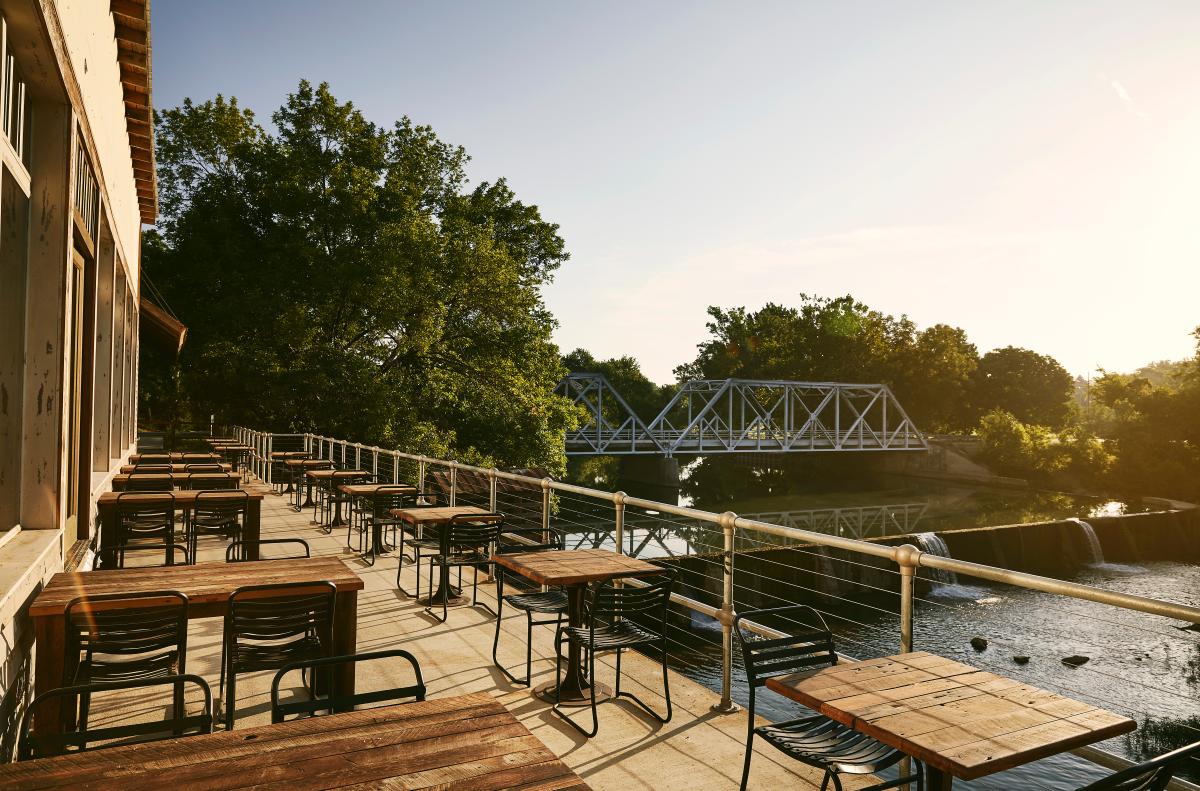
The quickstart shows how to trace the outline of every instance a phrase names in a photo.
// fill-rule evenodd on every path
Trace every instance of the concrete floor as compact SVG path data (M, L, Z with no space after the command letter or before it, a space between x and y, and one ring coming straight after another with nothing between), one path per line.
M382 556L371 568L345 546L345 528L327 536L312 522L312 509L298 515L286 499L268 492L262 507L262 538L304 538L315 555L339 555L366 583L359 595L358 651L404 648L418 657L430 698L484 691L494 695L555 753L595 789L732 789L740 783L746 726L745 713L717 714L709 709L718 697L710 690L672 671L670 679L674 716L669 724L656 723L627 701L602 703L599 708L600 730L596 738L584 738L551 712L548 704L512 684L493 666L491 652L495 621L489 612L473 607L452 607L447 624L440 624L395 587L396 557ZM818 789L822 775L767 748L756 750L749 787ZM205 677L218 697L221 623L219 619L193 621L189 634L188 671ZM269 685L273 672L239 675L236 727L269 724ZM660 664L635 653L623 659L623 687L662 711ZM519 673L523 660L524 616L508 611L502 625L500 657ZM359 691L408 683L403 663L375 663L357 672ZM534 685L553 678L551 627L534 628ZM201 541L200 562L223 562L225 543L216 537ZM609 656L601 656L600 680L611 685L614 671ZM480 596L495 608L494 584L481 585ZM415 584L415 572L406 564L402 584L411 591ZM127 698L121 714L132 715L139 707ZM863 779L846 778L847 789L867 784ZM589 717L586 706L579 711L585 724Z

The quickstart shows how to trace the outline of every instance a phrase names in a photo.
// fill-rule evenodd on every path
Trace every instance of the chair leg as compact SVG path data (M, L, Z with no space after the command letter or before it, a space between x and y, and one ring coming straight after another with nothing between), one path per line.
M621 649L617 654L617 677L616 690L614 694L615 698L624 697L630 699L642 708L656 720L665 724L671 720L673 712L669 689L669 677L667 663L668 658L665 639L660 647L662 654L662 666L664 693L666 700L666 714L661 716L643 701L632 693L620 692L620 665Z
M752 732L747 741L743 770L740 786L740 791L746 791L747 787L753 753L753 734ZM752 710L749 715L753 718Z

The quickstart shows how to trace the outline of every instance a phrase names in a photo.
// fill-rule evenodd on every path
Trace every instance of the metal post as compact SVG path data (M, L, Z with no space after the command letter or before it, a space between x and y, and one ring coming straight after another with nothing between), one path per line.
M379 450L377 447L372 450L373 463L372 461L372 473L377 479L378 475Z
M355 469L361 469L361 463L362 445L358 443L355 443L356 450L355 461Z
M921 554L918 548L910 544L905 544L896 548L895 557L901 575L899 615L900 619L900 653L908 653L913 651L913 614L914 578Z
M450 461L450 482L449 505L451 507L456 507L457 485L457 461Z
M393 452L393 484L399 484L399 461L400 457L398 452Z
M489 470L489 511L493 512L497 511L497 477L496 470L493 468Z
M418 477L417 486L419 494L424 494L425 483L426 479L426 457L420 456L418 460Z
M265 480L269 484L273 484L273 472L270 462L273 445L273 434L269 434L266 439L266 456L265 460L266 476Z
M623 554L623 547L626 493L621 490L613 494L614 512L614 540L617 554Z
M734 549L734 533L738 516L733 512L728 511L719 516L724 538L724 547L722 567L723 586L722 605L717 617L722 627L721 699L712 706L712 710L719 713L730 713L738 710L738 706L731 699L733 656L733 629L734 607L733 597Z
M541 479L542 491L542 511L541 515L542 531L543 535L542 539L543 543L549 543L551 487L552 479L548 477Z

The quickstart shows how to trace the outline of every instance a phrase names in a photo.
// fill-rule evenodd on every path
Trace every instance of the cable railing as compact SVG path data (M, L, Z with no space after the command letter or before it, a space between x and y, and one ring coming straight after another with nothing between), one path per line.
M734 612L798 603L810 604L826 618L842 654L863 657L909 652L918 644L943 653L961 653L971 663L1132 717L1143 725L1128 739L1169 738L1168 730L1200 740L1200 634L1183 628L1200 622L1200 607L931 554L895 536L867 541L739 516L649 500L560 481L309 434L275 434L237 428L237 438L254 448L249 459L252 474L269 483L277 472L271 453L303 451L346 469L365 469L381 481L416 484L421 491L439 491L450 505L472 505L504 513L509 525L561 533L568 548L601 548L672 564L680 570L680 587L672 598L678 610L667 626L673 664L711 684L720 696L713 710L731 712L744 693L733 671L740 664L732 634ZM1095 747L1075 749L1075 754L1112 769L1129 761ZM1045 661L1050 654L1092 651L1091 661L1075 666ZM742 621L743 628L769 637L783 635L770 625ZM973 648L980 635L986 635L986 649ZM1017 663L1026 654L1036 654L1036 662ZM952 582L958 577L986 587ZM1115 649L1125 653L1115 660L1107 656Z

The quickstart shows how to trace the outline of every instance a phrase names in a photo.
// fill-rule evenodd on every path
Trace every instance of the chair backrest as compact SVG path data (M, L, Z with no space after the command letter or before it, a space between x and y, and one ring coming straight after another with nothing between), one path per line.
M389 512L393 509L408 507L414 497L407 487L400 485L380 486L371 496L371 513L375 519L391 519Z
M1200 740L1132 767L1127 768L1079 789L1079 791L1164 791L1176 773L1185 761L1190 760L1200 761Z
M148 679L80 685L53 689L36 697L27 708L21 720L18 753L19 761L124 744L131 740L151 741L212 732L213 723L211 690L202 677L185 674ZM197 714L187 714L185 707L171 706L171 717L167 719L90 728L86 720L81 720L75 731L34 734L30 727L32 720L47 701L56 698L67 698L66 707L73 708L81 696L117 690L127 690L151 687L171 687L175 700L182 700L188 685L198 686L203 696L203 710Z
M260 555L260 560L276 560L310 558L311 551L308 543L302 539L268 539L257 541L260 549L264 546L287 546L292 551L287 554L281 555L273 554L267 558ZM249 542L237 541L228 545L226 555L226 562L240 562L247 561L246 548Z
M138 464L145 462L165 462L169 463L171 461L171 457L169 453L144 453L139 455L137 463Z
M417 701L425 700L426 690L418 660L410 653L400 649L395 649L345 656L337 656L308 661L289 663L277 672L273 680L271 690L272 723L281 723L288 714L314 714L320 711L331 713L351 711L358 706L377 702L413 699ZM334 684L326 684L329 693L325 696L304 697L295 701L279 702L280 681L291 671L308 669L312 678L317 670L348 663L382 660L394 658L403 659L408 662L415 677L415 683L410 685L346 695L337 695L333 693Z
M627 618L637 620L640 626L648 618L665 624L670 596L676 577L676 570L664 568L662 573L647 577L638 577L639 582L646 581L645 585L615 584L615 580L595 587L587 604L589 621L608 621Z
M733 630L739 644L750 688L750 702L753 707L755 689L764 684L769 677L809 670L838 663L831 632L821 614L811 607L802 604L782 607L744 611L735 616ZM788 634L781 637L764 638L747 634L740 623L744 620L757 622L770 621Z
M190 473L197 472L209 472L220 473L225 471L220 463L189 463L185 465L185 470Z
M194 490L235 490L240 488L240 480L230 473L201 473L192 475L187 482L187 488Z
M491 547L497 543L503 524L503 515L495 512L476 514L460 514L453 517L443 529L447 531L447 544L451 547L460 548L481 549Z
M133 473L170 473L173 471L172 464L168 463L147 463L139 461L133 468Z
M206 490L197 491L192 509L193 519L198 520L210 520L217 519L230 520L243 518L248 508L249 494L242 490Z
M130 474L125 480L124 491L163 491L168 492L173 490L174 479L171 473L150 473L136 472Z
M153 537L165 537L170 542L174 532L175 506L175 497L171 492L151 493L126 491L118 494L115 508L119 531L118 542L123 543L130 538Z
M138 568L144 567L186 565L190 564L191 557L187 547L182 541L168 543L164 541L149 543L141 543L131 546L123 546L101 547L97 554L100 567L107 569L116 568L124 568L125 552L155 552L163 554L162 562L149 564L139 563Z
M68 603L65 610L67 655L84 653L89 660L97 655L116 657L124 663L149 662L177 651L178 670L183 673L186 655L188 616L188 597L173 589L149 592L104 594L77 597ZM62 683L68 684L72 679L64 678Z
M332 626L337 586L328 581L298 583L281 583L240 587L231 594L225 622L226 639L236 643L239 638L258 641L280 641L307 635L314 630L325 645L330 645L332 640Z
M553 529L545 532L539 527L502 527L498 542L499 552L529 552L562 550L564 546L564 539L562 533Z

